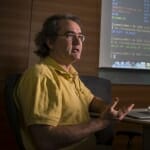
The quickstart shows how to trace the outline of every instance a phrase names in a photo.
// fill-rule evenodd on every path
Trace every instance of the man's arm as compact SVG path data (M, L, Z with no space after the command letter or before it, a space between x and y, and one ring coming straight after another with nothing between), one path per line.
M94 113L101 114L106 108L107 106L108 108L108 104L105 103L104 100L103 100L99 97L97 97L95 96L92 101L90 105L89 106L89 112Z
M42 150L50 150L48 149L54 150L62 148L78 142L84 138L89 136L91 134L106 127L106 126L111 122L107 120L103 120L99 118L94 118L96 119L91 119L89 122L81 124L76 125L72 125L60 126L55 127L47 125L33 125L29 127L29 129L30 131L36 146L37 146L37 149Z
M29 127L30 132L31 130L31 134L33 137L33 141L34 139L35 144L39 150L50 150L48 149L54 150L62 148L78 142L84 138L89 136L89 135L107 127L110 123L114 123L114 121L121 120L125 117L127 113L131 111L134 106L134 104L132 104L129 106L125 108L116 110L115 108L118 103L118 101L113 102L111 105L106 105L100 101L101 102L98 101L99 99L95 97L91 103L90 106L90 111L93 111L98 113L101 114L100 117L96 118L92 118L89 122L81 124L76 125L72 125L60 126L55 127L47 125L33 125Z

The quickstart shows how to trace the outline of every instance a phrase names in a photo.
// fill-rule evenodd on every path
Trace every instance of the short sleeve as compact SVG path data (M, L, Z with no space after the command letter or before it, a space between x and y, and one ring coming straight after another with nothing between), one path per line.
M39 124L44 124L56 126L58 124L61 114L62 105L61 94L60 95L61 90L58 90L58 87L52 75L51 78L49 78L39 73L29 72L29 73L22 77L18 89L18 100L20 105L20 110L22 110L23 115L26 125Z
M83 82L79 79L80 90L83 95L84 95L84 99L86 100L88 104L90 104L94 97L94 96L90 89L87 88Z

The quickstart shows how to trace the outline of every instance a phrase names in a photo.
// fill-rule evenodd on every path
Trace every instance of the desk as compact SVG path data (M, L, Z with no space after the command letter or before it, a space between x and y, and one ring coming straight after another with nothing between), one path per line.
M136 119L129 117L125 117L123 121L130 123L133 123L142 125L143 129L143 150L150 150L150 119L146 120L140 119Z

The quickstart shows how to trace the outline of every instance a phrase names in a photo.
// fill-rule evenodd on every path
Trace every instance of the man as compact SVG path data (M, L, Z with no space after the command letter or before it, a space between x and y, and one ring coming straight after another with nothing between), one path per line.
M80 80L77 72L72 65L75 62L80 59L83 44L85 37L82 32L79 18L75 16L67 14L62 15L55 15L48 18L43 25L41 32L39 32L35 40L38 49L35 52L41 59L40 63L27 70L23 75L19 83L17 90L17 106L20 111L21 121L21 131L24 144L27 150L56 150L60 149L69 150L93 150L95 145L92 141L94 132L103 129L117 120L122 120L127 113L133 108L133 104L126 108L118 110L114 109L118 102L116 100L111 106L106 106L100 98L94 96L84 85ZM99 113L100 117L96 118L90 118L89 112Z

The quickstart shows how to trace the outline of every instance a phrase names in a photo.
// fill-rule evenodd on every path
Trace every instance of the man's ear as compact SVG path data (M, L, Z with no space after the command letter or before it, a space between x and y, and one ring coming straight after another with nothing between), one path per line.
M52 40L48 39L47 39L46 43L49 48L52 49L53 49L53 44Z

